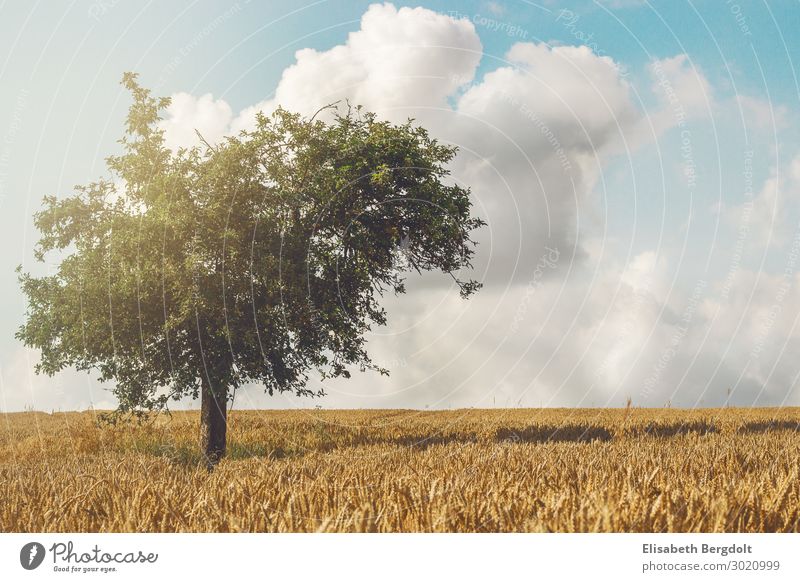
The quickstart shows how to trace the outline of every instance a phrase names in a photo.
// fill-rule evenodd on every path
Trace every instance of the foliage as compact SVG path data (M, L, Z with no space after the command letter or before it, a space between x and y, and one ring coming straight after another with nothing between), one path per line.
M121 412L166 407L170 398L197 397L204 383L226 391L250 382L262 383L269 393L288 391L315 396L323 391L309 387L309 371L319 370L323 379L350 375L350 367L388 372L371 363L363 334L387 320L379 299L385 292L404 293L404 273L438 270L454 276L465 298L480 288L475 281L458 279L458 271L469 266L475 248L469 234L483 222L470 216L469 190L448 182L447 166L457 149L437 142L411 121L393 126L358 108L334 109L331 123L278 109L270 116L258 115L256 129L225 139L222 143L172 152L166 147L158 117L170 100L155 98L128 73L122 81L133 97L120 154L106 158L112 177L81 186L69 197L47 196L34 221L42 235L35 252L41 262L49 252L61 260L55 273L40 278L20 271L20 282L29 302L27 319L16 336L42 353L37 372L52 374L67 367L98 371L101 381L114 381Z

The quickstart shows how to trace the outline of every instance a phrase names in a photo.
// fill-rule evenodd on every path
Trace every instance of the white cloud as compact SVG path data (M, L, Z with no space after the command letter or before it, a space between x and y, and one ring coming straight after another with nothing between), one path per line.
M547 280L532 293L522 285L509 289L487 289L465 305L443 290L424 297L414 294L400 300L411 302L411 309L398 310L388 329L370 339L372 350L396 361L391 379L379 380L366 376L335 383L331 392L334 405L367 406L378 387L378 401L390 406L465 406L510 405L593 406L623 405L629 395L637 406L718 406L728 398L734 406L797 404L796 367L792 355L800 345L800 276L793 272L783 276L769 276L751 271L740 271L732 295L723 302L719 287L698 279L688 290L670 292L672 273L647 250L623 266L605 262L595 278L585 271L560 280ZM522 312L521 326L511 325ZM440 312L447 315L440 319L431 314Z
M251 127L257 110L268 112L278 105L309 115L324 105L347 99L390 119L403 120L419 109L447 107L447 98L461 86L472 81L482 53L482 46L472 23L467 18L457 19L422 8L395 8L392 4L371 5L362 18L359 30L350 34L345 44L323 51L304 49L297 51L295 64L284 71L274 97L244 110L233 123L234 131Z
M232 110L228 103L223 100L215 100L211 94L206 94L200 97L195 97L187 93L182 93L173 94L165 118L159 126L164 130L166 146L176 150L182 147L190 147L198 144L199 139L197 133L199 132L206 141L213 145L230 132L230 125L233 118Z
M788 210L797 208L797 201L800 197L800 154L784 165L772 168L772 172L757 192L749 195L744 203L729 210L726 215L733 228L743 228L746 235L747 245L751 254L763 255L771 247L780 247L786 244L791 234L791 227L784 219Z
M228 104L211 96L175 95L163 126L171 148L196 143L195 128L212 144L226 134L251 127L257 110L270 112L278 105L309 115L327 103L347 99L396 122L414 116L438 138L461 147L452 168L453 178L473 188L476 210L489 224L481 233L475 272L487 286L467 303L436 275L410 281L408 296L386 299L390 325L369 335L370 350L376 361L393 370L389 379L367 374L329 384L326 406L522 405L620 405L631 395L637 405L720 404L734 385L737 404L753 404L763 387L768 402L779 403L792 391L792 364L780 350L799 344L792 314L800 313L797 275L760 277L755 272L739 270L730 294L714 283L687 281L669 261L670 248L638 250L626 260L608 255L604 220L595 194L610 158L631 153L687 120L708 116L716 98L708 79L683 54L653 62L650 70L656 106L645 112L620 63L586 48L526 42L512 45L502 64L475 80L483 46L471 22L420 8L399 8L385 4L371 6L344 43L327 50L302 49L283 74L273 96L234 114ZM772 229L773 212L800 184L800 157L766 182L756 198L750 227L761 237ZM237 406L309 406L308 400L265 398L257 387L237 395ZM768 111L761 102L739 99L748 116L760 123ZM539 262L555 251L559 258L543 269ZM782 317L770 321L778 296ZM757 338L761 346L757 359L750 358Z
M784 106L779 104L775 104L760 98L742 94L737 94L734 99L734 103L739 107L744 120L744 125L748 132L761 132L774 133L783 130L789 126L789 110Z
M635 107L621 67L610 58L597 56L588 47L550 46L543 43L517 43L508 51L505 64L472 83L483 49L473 25L467 18L458 19L421 8L399 8L387 4L371 6L362 17L359 30L350 34L345 43L325 51L305 49L296 52L296 62L284 71L273 97L245 109L232 120L228 132L251 128L257 111L269 112L278 105L309 115L328 103L345 100L362 105L388 119L401 122L412 116L441 139L459 145L463 154L453 166L453 177L471 186L477 199L477 210L490 225L480 235L484 250L476 265L488 282L505 283L525 280L531 257L539 257L547 244L577 258L581 256L578 222L587 199L601 173L605 155L623 150L626 138L642 120L642 113ZM210 105L221 106L205 95L205 108L181 95L165 125L170 143L184 143L205 118L194 121L192 116L208 112ZM230 117L225 110L214 129L215 138Z
M657 133L678 125L682 125L691 118L710 115L714 102L714 98L710 83L702 72L690 59L687 54L679 54L672 57L653 61L650 66L650 71L653 81L652 90L662 102L662 109L654 112L651 116Z
M558 145L574 155L587 154L591 156L616 138L624 137L625 130L642 115L632 104L629 85L622 77L620 67L610 58L597 56L586 47L556 46L524 42L515 44L506 56L510 64L487 73L483 81L470 88L459 100L458 112L476 117L511 134L516 139L524 140L521 145L534 146L529 155L550 157L555 154ZM547 138L552 133L556 141Z
M581 257L579 222L583 215L585 229L594 202L587 197L593 190L607 156L622 149L628 136L641 121L641 114L633 104L629 87L618 64L609 58L597 56L585 47L551 46L526 42L515 44L506 55L508 65L496 68L462 94L456 104L456 117L447 123L445 137L460 145L464 153L458 166L484 206L492 236L490 278L498 281L525 280L530 266L543 252L545 246L555 247L568 256L564 264Z

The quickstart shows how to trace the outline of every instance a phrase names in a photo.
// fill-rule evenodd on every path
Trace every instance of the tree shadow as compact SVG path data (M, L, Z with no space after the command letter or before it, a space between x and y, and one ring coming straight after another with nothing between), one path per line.
M357 442L347 441L340 442L330 441L316 443L312 446L294 445L289 444L282 446L268 446L264 444L251 444L245 445L235 442L229 443L227 453L225 458L229 460L239 460L251 458L263 458L271 460L277 460L301 457L312 452L326 453L337 450L348 449L354 449L365 446L384 445L393 445L410 448L417 450L424 450L432 446L456 443L461 444L470 444L479 442L478 436L473 432L463 434L433 435L411 435L399 437L369 437Z
M556 442L577 442L610 441L614 436L605 428L598 426L575 424L565 424L556 426L542 425L529 426L521 429L501 428L496 431L496 440L503 442L541 443Z
M737 429L737 433L743 434L750 433L763 433L777 431L791 431L795 432L800 431L800 422L783 420L782 421L774 420L770 421L756 421L746 423Z
M461 444L470 444L478 442L477 434L472 433L467 433L463 434L436 435L426 436L408 436L383 440L379 439L375 442L383 444L387 443L402 446L424 450L432 446L456 443Z
M257 457L272 460L300 457L311 452L328 452L336 450L378 445L391 445L418 450L425 450L434 446L457 444L473 444L481 442L538 443L559 442L586 442L611 440L614 436L607 429L598 426L576 424L554 425L533 426L522 428L501 428L496 431L493 439L480 436L474 432L429 435L381 436L368 437L358 442L323 442L311 447L270 447L258 444L244 445L229 442L226 460L237 460Z
M695 435L702 436L719 433L719 429L715 425L709 421L694 421L668 424L651 423L638 427L633 427L625 430L629 436L644 436L662 438L666 438L685 435Z

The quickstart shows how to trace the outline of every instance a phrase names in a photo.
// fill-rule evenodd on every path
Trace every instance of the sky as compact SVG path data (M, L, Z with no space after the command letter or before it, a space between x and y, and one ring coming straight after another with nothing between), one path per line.
M11 0L0 6L0 411L114 408L113 394L92 375L68 370L51 377L33 374L38 355L13 337L27 309L14 268L43 273L57 266L35 264L33 215L45 195L68 196L74 187L108 175L104 159L117 151L129 98L119 83L124 71L138 71L141 83L173 101L161 123L170 148L196 145L196 128L211 142L252 126L256 112L282 107L308 115L327 103L350 100L395 123L414 118L438 139L459 147L450 178L471 189L475 213L484 219L472 276L485 284L468 302L441 276L410 277L407 295L385 299L390 322L367 337L374 361L392 372L388 378L369 372L322 384L329 396L313 400L288 395L268 396L256 385L237 391L237 408L360 408L565 407L644 406L800 406L800 207L800 134L792 121L800 106L800 40L792 27L800 15L798 2L507 1L396 3L342 2L140 2L105 0L48 3Z

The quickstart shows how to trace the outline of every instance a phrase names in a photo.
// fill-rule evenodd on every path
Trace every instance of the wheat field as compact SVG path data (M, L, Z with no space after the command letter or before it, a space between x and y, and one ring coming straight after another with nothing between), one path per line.
M182 412L151 418L146 424L98 424L96 412L0 414L0 530L7 532L283 532L306 531L357 532L723 532L779 532L800 530L800 409L623 409L523 409L435 411L233 411L230 416L228 457L213 471L206 471L197 454L198 412Z

